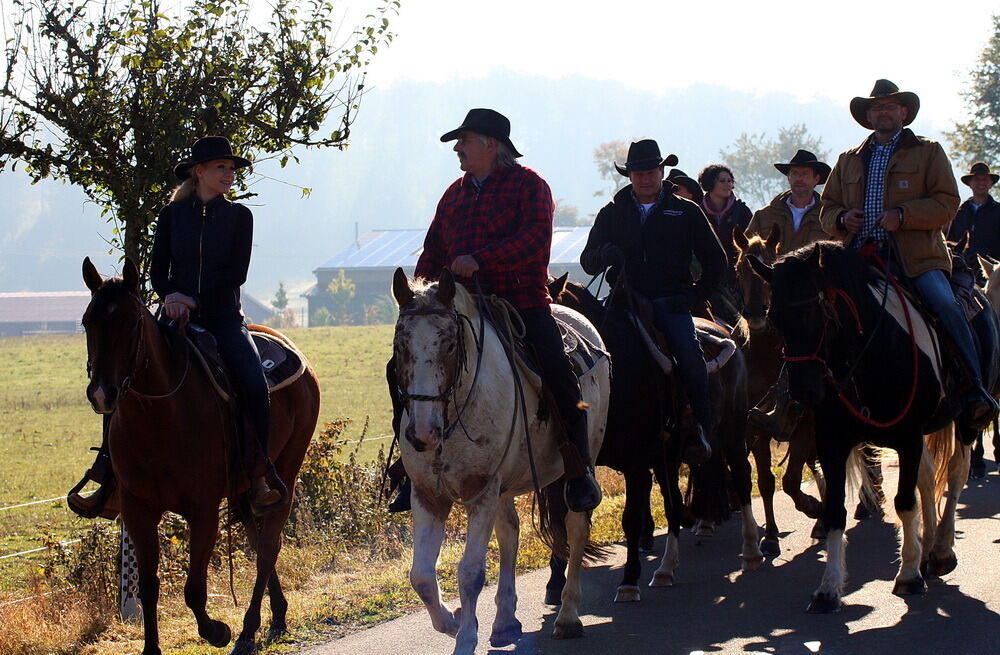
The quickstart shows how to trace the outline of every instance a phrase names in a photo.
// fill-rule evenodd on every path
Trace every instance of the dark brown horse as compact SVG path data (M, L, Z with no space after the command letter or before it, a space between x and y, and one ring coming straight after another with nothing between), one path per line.
M157 527L163 513L169 511L185 517L190 529L190 564L184 599L195 615L200 635L216 647L226 646L232 638L229 626L207 615L207 568L218 534L220 501L226 496L245 524L250 542L257 552L256 582L233 653L241 655L256 651L255 634L260 625L260 608L265 585L269 593L272 618L269 638L284 633L287 606L275 568L281 532L290 511L292 493L282 506L255 520L247 500L229 464L235 439L233 418L226 402L216 393L202 368L196 364L185 341L164 331L138 297L139 273L130 259L125 262L122 278L103 279L88 258L83 262L83 277L93 296L82 320L86 331L90 380L86 394L96 413L112 414L108 442L121 500L121 515L136 549L145 638L143 655L159 655L157 618L159 541ZM309 367L300 378L271 396L271 432L269 453L278 475L291 492L318 418L319 392L316 375Z

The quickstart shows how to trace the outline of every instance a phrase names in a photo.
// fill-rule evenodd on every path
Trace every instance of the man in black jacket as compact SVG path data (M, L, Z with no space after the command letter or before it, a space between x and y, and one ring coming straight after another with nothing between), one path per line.
M968 246L971 252L988 256L1000 260L1000 204L990 195L990 191L1000 178L998 174L992 172L985 162L976 162L971 168L970 173L961 177L961 181L972 189L973 195L961 205L948 231L948 240L958 242L968 233L972 233Z
M649 299L653 305L656 325L664 335L676 363L681 384L691 404L696 424L685 436L683 459L690 464L701 463L710 457L711 449L705 437L712 425L707 371L691 313L692 306L707 299L722 280L727 263L725 252L702 210L692 202L674 195L674 184L664 180L664 166L677 164L675 155L662 159L656 141L645 139L631 144L624 167L615 164L616 170L631 181L598 214L581 257L581 265L591 276L610 266L609 279L613 281L623 275L631 290ZM697 258L702 270L701 279L694 281L691 272L692 255ZM682 425L691 422L682 417Z

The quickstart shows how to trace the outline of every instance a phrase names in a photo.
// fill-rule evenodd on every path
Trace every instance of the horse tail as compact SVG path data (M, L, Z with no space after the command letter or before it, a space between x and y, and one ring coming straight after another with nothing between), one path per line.
M729 498L729 487L727 472L723 458L719 449L713 449L712 457L705 463L690 469L686 494L686 501L695 520L709 521L718 524L728 519L731 513Z
M568 511L563 494L564 483L561 479L541 489L541 494L535 494L532 510L532 521L534 529L542 541L556 557L564 561L569 558L569 545L565 517ZM584 549L583 562L590 565L606 560L611 554L611 548L589 539Z
M934 493L935 507L943 497L948 480L950 460L954 454L955 444L954 423L949 423L947 427L925 436L925 447L933 463L935 484Z
M873 508L880 506L881 502L872 473L871 467L875 465L881 467L888 457L896 453L892 449L876 447L870 444L861 443L852 448L849 454L846 467L847 497L851 497L857 492L865 504ZM873 454L874 459L870 459Z

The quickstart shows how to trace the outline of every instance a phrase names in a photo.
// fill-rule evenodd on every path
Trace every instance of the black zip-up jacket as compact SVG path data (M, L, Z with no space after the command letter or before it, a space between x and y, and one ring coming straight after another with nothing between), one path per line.
M205 204L195 195L170 203L160 211L154 237L150 273L153 289L161 299L174 292L179 292L194 298L197 303L195 317L206 321L241 317L240 287L246 280L251 253L254 216L248 208L220 196Z
M951 224L948 234L948 240L957 242L968 232L972 232L968 246L971 252L996 258L1000 258L1000 204L989 194L983 205L977 211L973 206L971 198L967 199L960 207Z
M719 285L726 270L726 254L701 208L693 202L673 195L675 185L664 180L664 193L643 224L630 184L621 190L598 214L580 258L582 267L588 274L595 275L605 267L598 254L602 245L609 243L617 245L624 253L624 268L627 282L631 288L649 298L671 297L678 299L674 311L688 311L695 302L706 300ZM701 278L695 283L691 274L692 255L697 257L702 269ZM618 278L617 266L612 266L607 277L613 282Z

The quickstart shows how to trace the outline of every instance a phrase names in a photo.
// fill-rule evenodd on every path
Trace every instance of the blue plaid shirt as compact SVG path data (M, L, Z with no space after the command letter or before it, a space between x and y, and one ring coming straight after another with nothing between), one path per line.
M895 134L886 144L882 145L876 143L874 134L871 138L870 144L871 156L868 166L866 187L864 203L864 222L861 229L852 242L852 247L859 247L866 239L886 240L889 234L878 224L878 219L884 210L884 187L885 175L890 158L895 150L902 131Z

